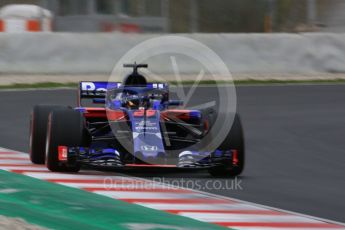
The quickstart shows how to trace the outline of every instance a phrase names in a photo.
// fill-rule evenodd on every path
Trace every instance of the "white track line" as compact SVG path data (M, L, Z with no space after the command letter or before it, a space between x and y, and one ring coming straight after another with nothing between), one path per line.
M274 216L274 218L270 215L251 215L245 214L247 215L239 214L234 214L212 213L179 213L180 215L202 221L209 222L227 222L230 226L231 222L246 222L251 223L255 222L259 223L261 222L280 223L278 222L291 223L295 222L304 223L325 223L323 222L312 219L293 215L288 215Z
M258 207L253 207L252 205L242 204L211 204L213 205L207 204L176 204L156 203L138 202L134 202L139 205L140 205L154 209L161 210L177 210L175 211L182 210L189 210L193 211L198 210L268 210Z
M139 192L133 191L103 191L97 190L93 192L102 195L119 199L134 199L138 198L143 199L187 199L204 198L208 198L206 197L201 195L197 195L193 193L189 194L181 193L183 194L177 193L170 192L172 193L167 192L161 193L163 192L147 192L143 191Z
M275 227L229 227L229 228L241 230L276 230L279 228ZM279 229L294 230L339 230L339 227L338 229L336 228L318 228L320 227L316 228L298 228L292 227L294 228L281 228Z
M1 169L9 171L12 170L26 170L31 171L29 170L41 171L48 172L50 171L46 168L42 167L34 167L26 166L28 167L16 166L0 166Z
M27 157L28 159L27 155L18 154L4 153L0 153L0 159L4 159L9 157L13 158L17 158L21 159L26 158L26 160L28 160Z
M125 180L126 178L127 177L119 176L115 176L95 175L76 174L60 173L55 173L51 172L49 173L31 172L27 172L22 174L39 179L45 180L54 179L83 179L87 180L98 179L102 179L106 181L109 180ZM85 173L85 170L84 172L81 173Z
M31 164L31 162L27 160L18 160L20 159L13 160L9 160L1 159L0 162L0 164L7 165L20 164L27 165Z
M277 227L228 227L231 228L241 230L277 230ZM316 228L298 228L292 227L294 228L281 228L279 229L294 230L339 230L339 227L338 229L336 228L318 228L320 227Z
M114 189L129 189L127 190L144 189L150 190L159 189L167 189L167 191L169 191L173 192L178 189L173 189L168 186L160 185L156 185L152 183L151 184L147 183L142 183L142 185L138 183L120 183L124 181L122 180L118 180L119 183L83 183L63 182L56 182L59 184L71 187L78 188L97 188Z
M339 225L340 226L344 226L344 228L340 228L344 230L345 230L345 223L335 221L323 218L321 218L313 216L300 213L286 210L274 207L264 205L247 201L242 200L240 199L232 198L220 195L210 193L198 190L196 190L188 188L183 188L202 194L207 195L210 197L227 200L232 202L236 202L249 205L252 207L262 208L262 209L278 211L279 212L287 213L292 215L299 216L312 219L331 224ZM151 181L148 179L140 178L140 179L148 181ZM159 184L165 184L160 182L155 182ZM132 178L138 179L138 177L134 177ZM152 204L155 205L157 204Z

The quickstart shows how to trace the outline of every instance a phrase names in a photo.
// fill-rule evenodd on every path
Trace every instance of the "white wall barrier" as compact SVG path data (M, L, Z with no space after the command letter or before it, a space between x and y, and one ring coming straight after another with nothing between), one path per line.
M345 34L188 34L180 34L197 40L209 47L218 54L227 65L232 73L304 73L329 72L336 73L345 72ZM74 74L93 74L98 73L109 74L117 61L131 48L143 41L159 35L107 34L48 33L32 33L12 34L0 33L0 73L49 73L58 74L63 73ZM184 73L193 73L196 69L192 62L178 60L180 71ZM150 64L155 72L171 74L171 68L167 68L158 60Z

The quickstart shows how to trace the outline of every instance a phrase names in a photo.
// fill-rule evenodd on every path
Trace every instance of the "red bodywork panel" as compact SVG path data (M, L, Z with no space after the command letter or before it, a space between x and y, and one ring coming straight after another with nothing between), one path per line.
M66 146L58 146L58 160L61 161L67 161L68 151L68 147Z
M233 157L232 161L233 165L238 165L239 161L238 156L238 152L235 148L233 151L232 149L232 159Z
M85 118L99 118L108 119L112 121L114 121L121 120L126 118L126 114L121 110L111 110L103 108L85 107L84 106L85 111L84 114ZM164 120L177 120L188 121L190 118L189 114L190 110L167 110L162 112L161 113L161 118ZM152 116L156 113L155 112L154 110L147 110L146 113L147 116ZM133 114L139 116L143 116L144 112L142 111L138 111Z
M97 118L108 119L112 121L120 120L125 118L125 114L123 111L119 110L111 110L103 108L97 108L89 107L85 107L84 116L86 118Z
M161 117L164 119L173 120L177 120L188 121L190 118L190 114L189 116L190 110L166 110L161 113Z
M84 112L84 117L87 118L107 118L106 111L106 109L104 108L85 107L84 106L85 111Z
M121 110L106 110L107 115L109 120L112 121L116 121L126 119L126 114Z
M144 110L139 110L134 112L134 117L143 117L145 113ZM156 113L156 111L154 110L146 110L146 115L147 117L151 117L155 115Z

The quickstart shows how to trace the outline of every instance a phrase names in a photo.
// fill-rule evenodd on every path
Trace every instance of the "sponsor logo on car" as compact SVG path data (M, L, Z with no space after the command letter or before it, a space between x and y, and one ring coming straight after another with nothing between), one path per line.
M143 151L157 151L158 149L158 147L157 146L143 145L141 147L142 152Z
M152 122L148 120L146 120L146 122L143 120L139 122L136 122L136 130L158 130L157 125L157 123L156 122Z

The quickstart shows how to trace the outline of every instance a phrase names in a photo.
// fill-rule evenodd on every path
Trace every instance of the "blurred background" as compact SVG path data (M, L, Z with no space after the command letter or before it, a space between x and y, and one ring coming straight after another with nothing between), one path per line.
M33 4L49 10L50 14L52 30L62 32L119 32L150 33L154 32L163 33L182 33L199 32L203 33L254 32L345 32L345 1L341 0L212 0L212 4L209 0L79 0L0 0L0 7L4 7L10 4ZM4 22L12 17L3 10L0 16ZM46 17L41 12L41 17Z
M68 76L56 78L51 74L68 75L80 74L81 78L73 77L74 82L86 78L85 74L102 75L106 80L117 61L131 49L142 42L159 35L178 34L201 42L216 52L228 67L236 79L273 79L296 80L325 78L330 79L345 78L345 37L345 0L339 0L159 0L0 0L0 38L0 84L7 84L21 82L50 81L69 81L73 79ZM181 59L178 64L186 79L193 80L195 76L186 76L198 72L198 67L187 61ZM151 70L157 73L169 75L168 63L159 58L149 63ZM49 80L40 76L30 80L27 75L21 79L11 76L6 78L6 74L50 74Z

